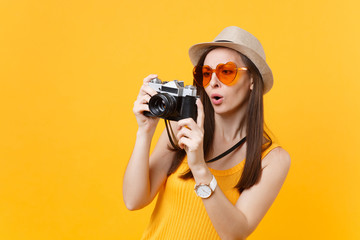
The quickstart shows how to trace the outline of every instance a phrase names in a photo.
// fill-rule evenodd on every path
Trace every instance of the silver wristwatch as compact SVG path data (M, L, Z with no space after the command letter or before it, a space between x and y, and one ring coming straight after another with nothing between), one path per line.
M213 177L210 183L211 184L201 184L195 185L195 187L194 189L197 195L198 196L202 198L209 198L214 192L217 185L217 182L214 176Z

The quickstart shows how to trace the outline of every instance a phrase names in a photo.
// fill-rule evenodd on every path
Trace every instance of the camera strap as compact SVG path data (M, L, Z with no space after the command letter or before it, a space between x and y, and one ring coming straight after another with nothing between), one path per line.
M207 161L205 162L208 163L213 162L218 160L224 157L229 154L237 148L242 146L245 142L246 140L246 136L244 137L237 143L232 147L223 153L214 158Z
M175 135L170 124L169 120L164 119L167 132L169 140L172 146L175 150L181 150L181 149L176 142L176 145L173 140L174 139L176 139ZM170 131L169 129L170 127ZM171 136L170 134L171 132Z

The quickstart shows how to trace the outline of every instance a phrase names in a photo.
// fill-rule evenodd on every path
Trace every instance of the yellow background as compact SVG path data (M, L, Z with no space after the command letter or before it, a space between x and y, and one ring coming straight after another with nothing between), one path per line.
M360 168L359 139L360 105L359 90L360 61L359 2L355 0L333 1L319 0L255 1L192 1L188 0L178 1L51 0L0 0L0 240L47 239L139 239L149 219L153 205L136 212L126 210L122 198L122 179L134 142L137 127L132 108L143 78L151 73L156 73L164 80L180 79L190 83L192 67L187 54L188 48L195 43L210 41L226 26L235 25L250 31L262 42L275 78L274 88L265 97L265 114L266 122L281 144L291 154L292 164L287 180L276 201L257 229L248 239L360 239L360 205L359 182ZM161 121L155 139L164 127Z

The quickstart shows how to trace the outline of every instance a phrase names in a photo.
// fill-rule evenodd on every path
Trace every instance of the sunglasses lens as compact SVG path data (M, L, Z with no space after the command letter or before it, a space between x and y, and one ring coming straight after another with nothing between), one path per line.
M220 81L227 85L231 84L236 77L237 73L237 68L236 64L232 62L229 62L225 64L218 65L217 70L217 75Z
M202 66L195 66L193 70L193 74L194 78L195 81L198 86L203 86L203 81L202 70Z
M212 75L213 71L211 67L210 69L210 67L206 65L207 66L203 66L202 71L203 82L203 86L207 86L211 80Z

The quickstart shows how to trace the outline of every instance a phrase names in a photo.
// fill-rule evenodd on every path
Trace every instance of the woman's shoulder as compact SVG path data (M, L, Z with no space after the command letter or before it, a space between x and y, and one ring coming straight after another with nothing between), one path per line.
M262 167L263 169L268 166L271 165L276 165L278 169L279 168L283 168L285 170L290 168L291 160L289 153L283 148L278 144L274 143L263 153L267 153L263 157L262 163Z

